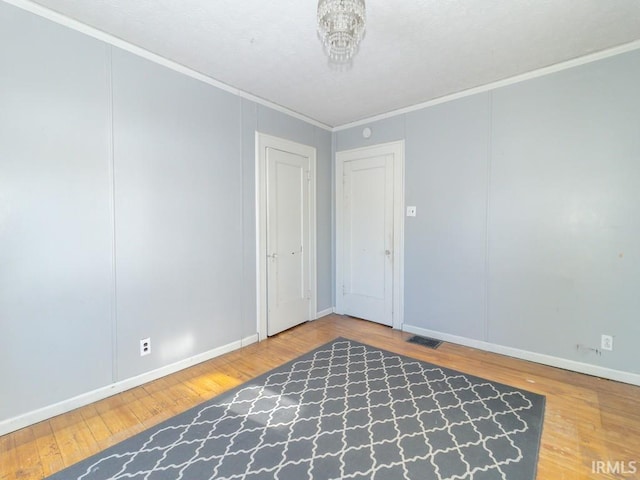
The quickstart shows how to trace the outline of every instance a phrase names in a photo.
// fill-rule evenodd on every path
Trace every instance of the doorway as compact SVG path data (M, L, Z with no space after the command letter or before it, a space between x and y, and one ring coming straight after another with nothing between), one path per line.
M311 319L315 319L316 305L316 227L315 208L316 151L313 147L256 132L257 258L258 296L257 301L259 338L263 339Z
M403 271L404 181L404 141L384 144L336 153L336 312L399 328L403 322Z

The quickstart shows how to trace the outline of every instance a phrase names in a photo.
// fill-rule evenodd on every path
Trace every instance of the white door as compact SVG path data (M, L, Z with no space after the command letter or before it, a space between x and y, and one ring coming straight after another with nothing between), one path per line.
M343 283L343 313L388 325L392 325L392 301L393 279L392 275L393 227L393 157L384 155L345 162L343 166Z
M337 153L336 224L337 229L336 298L336 312L400 328L401 316L401 279L403 207L402 195L403 145L401 141L377 146Z
M273 335L310 319L309 312L311 293L309 282L310 252L309 240L310 236L309 210L310 198L310 159L306 156L273 148L267 148L267 264L267 323L268 335Z

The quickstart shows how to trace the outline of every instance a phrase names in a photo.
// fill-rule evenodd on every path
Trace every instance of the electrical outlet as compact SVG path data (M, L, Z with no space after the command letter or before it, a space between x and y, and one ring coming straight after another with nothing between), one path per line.
M603 335L605 334L601 335L601 349L603 350L612 351L613 349L613 337L609 335Z
M145 338L147 339L141 339L140 342L140 356L145 356L150 354L151 352L151 343L150 338Z

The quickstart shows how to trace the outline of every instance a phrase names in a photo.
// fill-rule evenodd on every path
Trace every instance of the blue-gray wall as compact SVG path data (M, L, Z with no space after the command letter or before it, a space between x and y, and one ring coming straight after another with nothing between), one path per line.
M1 422L255 334L255 130L317 147L318 311L334 305L333 194L333 152L403 138L406 143L406 204L418 206L418 216L405 221L405 325L640 374L635 344L640 340L640 298L635 290L640 281L640 94L640 52L636 51L543 77L373 123L371 139L362 139L360 127L333 133L192 79L0 2L0 386ZM576 344L598 345L600 333L615 335L615 350L600 357L576 351ZM154 355L140 358L138 340L151 336Z
M405 177L406 204L417 206L418 217L405 219L405 325L431 331L609 368L630 373L640 373L637 348L640 337L640 296L636 290L640 282L640 77L640 51L636 51L372 123L373 136L365 141L361 126L336 132L336 151L396 140L406 140ZM615 350L598 355L576 349L577 343L598 348L601 334L614 335Z
M318 310L332 307L331 244L331 132L322 129L234 95L0 2L0 386L0 423L7 420L246 338L256 334L255 229L255 130L317 147ZM152 355L139 357L139 339L152 338Z
M109 104L106 55L108 46L1 3L0 5L0 421L99 387L112 382L112 319L113 299L112 254L113 227L111 209Z
M113 87L115 188L117 365L118 378L127 378L242 338L242 166L241 159L240 98L125 52L114 49L112 63ZM153 354L141 359L138 350L139 340L151 336Z

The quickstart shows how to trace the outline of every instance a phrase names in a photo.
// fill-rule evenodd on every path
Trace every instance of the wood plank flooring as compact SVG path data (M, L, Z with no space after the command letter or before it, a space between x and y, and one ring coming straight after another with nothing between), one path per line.
M528 362L444 342L436 351L404 341L411 335L368 322L332 314L322 319L304 324L258 344L252 345L131 390L10 434L0 437L0 480L39 480L273 368L339 336L346 337L395 352L545 395L547 400L537 479L554 480L640 478L640 388ZM593 462L624 462L626 473L593 473ZM636 462L637 472L631 473L633 464L628 462Z

